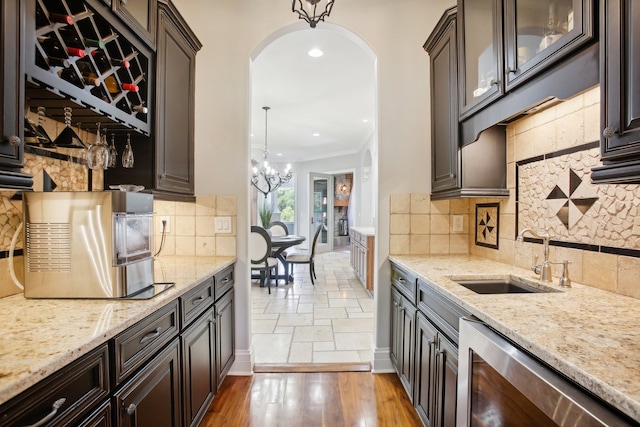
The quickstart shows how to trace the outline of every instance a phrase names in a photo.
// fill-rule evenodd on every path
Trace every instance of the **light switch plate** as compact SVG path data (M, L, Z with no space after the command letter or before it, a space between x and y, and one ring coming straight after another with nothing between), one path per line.
M455 232L464 232L463 215L453 215L453 224L452 231Z
M227 234L232 232L231 225L231 217L226 216L224 217L215 217L214 225L216 234Z

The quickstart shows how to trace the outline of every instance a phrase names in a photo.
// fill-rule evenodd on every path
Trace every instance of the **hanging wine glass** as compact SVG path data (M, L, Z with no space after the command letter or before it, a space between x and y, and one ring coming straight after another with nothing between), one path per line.
M106 144L106 138L101 137L100 128L100 123L97 123L96 143L90 145L87 151L87 164L90 169L101 169L103 170L107 168L109 164L109 148Z
M130 134L127 134L127 141L126 146L122 154L122 166L125 168L132 168L134 164L134 157L132 149L130 142Z
M111 136L111 143L109 147L109 162L108 167L112 168L116 167L117 159L117 151L115 146L114 139L115 135L113 133Z

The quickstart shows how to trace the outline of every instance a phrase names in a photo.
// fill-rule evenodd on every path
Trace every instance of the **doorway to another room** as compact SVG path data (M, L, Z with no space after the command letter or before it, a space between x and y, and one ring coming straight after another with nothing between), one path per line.
M268 139L270 164L283 171L285 163L292 165L294 199L292 228L284 220L285 210L279 205L276 214L287 226L289 233L305 237L303 244L285 250L290 257L299 253L314 254L315 277L308 264L290 264L292 281L282 278L271 285L271 293L254 281L251 285L251 323L254 370L316 369L321 364L348 364L348 369L371 370L374 323L374 299L352 267L349 232L352 226L372 227L374 223L377 139L375 54L356 35L338 26L327 24L313 30L283 29L264 42L252 59L251 158L257 162L267 147L267 133L263 118L264 106L269 106ZM266 195L273 205L281 202L284 185L273 195ZM313 49L327 52L324 56L312 57L310 53ZM313 244L315 230L320 230L315 251ZM252 223L258 220L255 210L251 215ZM259 207L259 200L250 205Z

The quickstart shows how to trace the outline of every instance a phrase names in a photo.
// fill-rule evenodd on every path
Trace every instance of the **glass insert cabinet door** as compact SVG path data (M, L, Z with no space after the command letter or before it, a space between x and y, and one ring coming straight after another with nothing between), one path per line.
M593 23L592 6L593 2L585 0L509 0L506 3L506 38L505 73L505 83L507 90L515 86L540 70L555 63L593 37Z
M458 6L459 32L459 58L461 74L460 89L460 113L462 119L498 97L502 94L501 74L502 68L502 1L492 0L458 1Z

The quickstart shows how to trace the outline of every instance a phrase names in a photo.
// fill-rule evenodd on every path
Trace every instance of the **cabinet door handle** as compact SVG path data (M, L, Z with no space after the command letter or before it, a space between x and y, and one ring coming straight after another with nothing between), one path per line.
M205 297L204 296L200 296L192 300L192 305L198 305L204 301L205 299Z
M606 126L602 134L604 138L608 139L612 137L618 132L615 126Z
M229 282L231 280L230 277L225 277L221 282L221 284L225 284Z
M12 135L8 137L8 141L11 146L18 146L21 144L21 140L18 136L14 135Z
M398 280L398 282L403 283L405 283L406 282L404 278L403 277L399 277Z
M52 405L52 409L50 413L48 414L43 418L37 422L31 425L27 426L28 427L39 427L44 425L54 418L58 411L66 401L66 398L60 398L55 401Z
M141 338L140 343L141 344L154 339L158 337L163 329L161 327L157 327L154 331L147 334Z
M491 79L489 83L490 86L497 86L498 84L498 80L494 79Z

